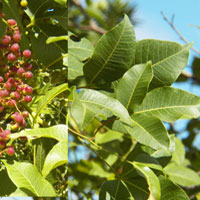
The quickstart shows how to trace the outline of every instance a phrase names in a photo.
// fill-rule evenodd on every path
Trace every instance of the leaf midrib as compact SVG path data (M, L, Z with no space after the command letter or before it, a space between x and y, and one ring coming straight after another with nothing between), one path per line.
M160 146L158 147L162 147L161 148L166 150L167 149L164 145L163 147L163 144L160 144L148 131L141 125L137 122L135 120L131 119L133 122L134 123L138 126L143 130L145 131L143 132L146 132L156 143ZM126 127L125 125L125 129L128 131L126 128ZM156 150L157 150L157 149L156 148Z
M139 81L140 81L142 76L143 76L144 72L145 71L147 66L145 66L142 72L138 78L136 82L135 87L133 87L133 89L131 93L130 98L128 100L127 107L126 105L127 111L131 103L131 99L132 99L134 94Z
M169 56L159 61L154 64L152 64L152 68L155 67L159 66L159 64L161 64L166 61L172 58L173 57L178 56L176 55L180 54L188 48L188 46L184 47L181 48L183 49L178 50L176 53Z
M29 180L22 172L18 170L18 168L15 167L17 166L12 166L14 167L16 171L18 171L19 175L20 173L23 178L24 176L24 178L29 184L33 190L36 195L39 196L39 192L38 194L36 190Z
M191 182L191 179L190 179L186 176L183 177L181 174L174 173L170 171L166 170L166 172L170 177L170 175L174 177L177 177L184 180ZM192 181L193 181L193 180L192 179ZM196 181L195 182L196 184ZM199 185L199 182L198 183Z
M191 105L183 105L169 106L162 107L156 108L152 108L147 110L143 110L134 112L134 114L140 114L141 113L154 111L166 109L173 109L178 108L191 107L195 107L199 105L200 107L200 101L199 104Z
M123 35L126 23L125 22L121 32L120 36L117 42L115 47L113 49L111 53L105 61L105 62L100 69L94 76L90 81L89 83L91 84L101 72L104 68L105 66L108 62L111 57L118 46L119 42L121 41L122 35Z

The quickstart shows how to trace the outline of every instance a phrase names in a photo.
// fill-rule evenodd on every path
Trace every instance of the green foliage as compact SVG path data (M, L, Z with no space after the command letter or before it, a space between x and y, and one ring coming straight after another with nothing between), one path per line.
M80 160L75 159L69 163L69 185L73 194L80 198L91 198L94 194L99 194L99 200L110 199L152 199L156 200L163 199L179 199L188 200L190 194L189 187L199 187L200 179L196 169L189 165L183 143L173 134L167 131L164 123L172 123L179 119L191 119L200 117L200 98L191 93L171 87L180 75L187 63L191 44L184 46L170 41L148 40L135 41L134 29L126 14L124 19L112 29L103 35L97 43L94 50L86 39L78 39L71 32L69 47L71 51L72 59L69 59L69 71L77 71L70 78L69 83L70 87L69 122L69 132L72 137L69 150L75 154L80 145L85 146L89 151L88 159ZM75 54L76 50L79 54Z
M11 18L16 20L21 33L20 47L22 51L25 49L30 49L32 54L32 58L28 60L32 65L33 78L28 83L33 87L32 102L28 104L23 103L19 103L21 107L28 111L28 115L26 128L20 131L13 131L8 142L14 146L15 150L15 154L9 157L3 154L0 161L0 179L2 180L0 186L0 195L13 197L20 196L47 197L67 197L67 182L68 142L67 109L67 94L69 89L67 82L67 69L66 62L68 49L67 44L68 40L67 25L68 15L67 4L67 0L49 0L45 1L31 0L27 0L27 7L22 7L19 0L14 1L10 0L3 0L0 12L3 12L5 16L0 18L0 43L2 37L7 29L6 20ZM11 121L9 118L12 112L8 110L5 118L0 114L1 121L0 128L11 130ZM0 62L1 68L4 63ZM0 149L1 154L4 151ZM3 88L1 83L0 89Z

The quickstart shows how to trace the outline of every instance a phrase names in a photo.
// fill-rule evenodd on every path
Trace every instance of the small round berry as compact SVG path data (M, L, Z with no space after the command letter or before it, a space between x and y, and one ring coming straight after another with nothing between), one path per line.
M26 118L29 116L28 112L27 111L23 111L22 114L23 117Z
M15 52L19 52L20 48L20 47L18 43L15 43L11 45L10 50L10 51Z
M33 75L31 71L27 71L25 74L25 76L27 79L31 79Z
M11 40L12 40L11 36L7 35L5 35L2 39L1 41L3 45L7 45L10 44Z
M6 151L7 155L11 156L14 155L15 151L13 146L11 146L7 148Z
M27 0L21 0L20 3L21 6L23 7L27 7L28 3Z
M8 107L13 108L15 107L16 103L17 102L13 99L9 99L11 100L8 100L7 105Z
M15 82L15 79L13 77L9 77L11 78L8 78L8 82L13 83Z
M31 102L32 101L32 97L30 95L26 95L24 99L26 102Z
M15 43L16 42L19 43L21 39L21 37L20 33L15 32L13 35L13 39Z
M3 83L4 81L4 79L1 75L0 77L0 83Z
M32 64L26 63L24 66L25 70L28 70L26 71L31 70L32 66Z
M7 22L9 26L13 26L16 25L16 20L12 19L8 19Z
M21 124L19 123L22 123L23 119L24 119L22 115L18 114L17 113L14 117L14 119L17 123Z
M17 74L21 74L20 75L24 73L25 73L25 71L23 67L21 67L17 70Z
M26 58L30 58L31 56L31 51L29 50L24 50L23 52L23 56Z
M17 91L15 91L10 94L11 98L13 98L19 100L21 96Z
M5 88L7 89L11 89L12 88L12 84L10 82L6 82L4 85Z
M0 97L7 97L9 94L8 90L2 89L4 90L0 90Z
M23 120L21 124L21 125L24 129L26 126L26 122L23 118Z
M18 85L17 88L17 92L21 93L23 91L23 87L20 85Z
M17 131L19 129L19 125L20 124L16 123L12 125L11 128L12 131Z
M33 90L32 87L28 86L25 88L26 93L28 94L32 94Z
M7 56L7 59L11 62L15 61L16 57L15 54L11 53L10 52Z
M9 135L12 133L8 130L5 130L1 132L0 135L0 140L7 141L9 140Z

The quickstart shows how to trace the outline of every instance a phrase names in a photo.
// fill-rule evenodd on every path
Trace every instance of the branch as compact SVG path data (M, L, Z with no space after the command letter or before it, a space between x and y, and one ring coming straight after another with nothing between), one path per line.
M93 19L90 18L90 17L83 7L80 3L79 0L72 0L72 3L80 9L80 10L83 14L88 21L89 19L89 24L88 26L82 25L77 26L77 28L81 29L82 30L88 31L88 30L96 32L100 34L102 34L106 33L106 30L98 26ZM72 23L68 25L75 26Z
M188 42L177 29L174 24L173 22L174 16L172 19L172 21L171 21L165 16L163 12L161 12L161 14L166 22L167 22L179 37L179 38L187 44ZM199 51L192 47L193 52L194 51L199 55L200 55L200 51Z

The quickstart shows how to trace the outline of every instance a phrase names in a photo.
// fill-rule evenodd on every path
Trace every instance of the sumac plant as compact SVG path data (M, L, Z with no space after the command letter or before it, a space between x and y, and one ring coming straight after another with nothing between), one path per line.
M71 194L76 196L80 199L88 199L98 194L100 200L114 199L121 200L131 199L140 200L150 199L155 200L172 200L177 199L188 200L194 191L198 192L200 178L197 172L191 167L190 162L185 156L186 152L182 143L175 134L168 133L166 125L180 119L191 119L200 117L200 98L191 93L171 86L179 76L187 64L190 49L193 44L181 45L174 42L151 39L136 41L134 29L126 14L124 19L116 26L102 36L94 47L86 38L80 39L73 33L69 33L69 67L68 76L71 94L69 96L69 130L71 143L69 147L70 151L69 176L68 180ZM86 147L80 154L80 146Z
M68 89L67 80L67 1L51 0L44 1L40 0L28 0L24 1L18 0L4 0L0 2L0 196L11 196L54 197L67 197L67 178L68 142L67 113L67 93Z

